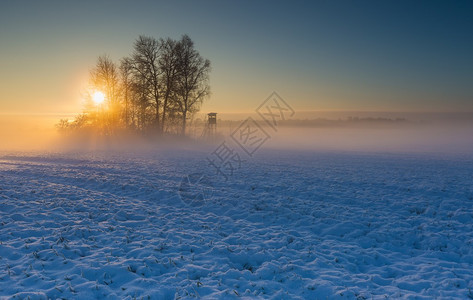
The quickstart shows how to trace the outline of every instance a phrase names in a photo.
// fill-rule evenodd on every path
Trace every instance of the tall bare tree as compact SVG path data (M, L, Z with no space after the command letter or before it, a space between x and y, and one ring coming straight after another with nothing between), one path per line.
M132 94L131 96L132 90L132 71L133 67L131 59L126 57L121 59L119 68L120 72L121 94L123 98L124 109L123 114L125 127L128 128L130 124L131 114L132 108L131 110L132 102L131 104Z
M181 134L186 135L186 125L188 114L198 111L204 99L210 95L209 76L211 68L210 62L208 59L204 59L194 47L194 44L188 35L183 35L179 42L178 53L178 74L176 84L176 103L182 118L181 129Z
M92 85L95 89L99 90L105 94L105 99L108 106L108 112L104 120L108 133L114 128L116 128L118 124L119 118L118 118L120 106L119 99L119 76L117 68L114 62L106 55L103 55L98 57L96 65L90 72L90 80Z
M134 51L132 57L134 71L144 78L146 82L148 91L152 98L155 109L155 124L159 131L160 129L160 114L161 100L160 81L161 70L158 65L158 61L161 49L159 41L154 38L145 36L139 36L134 45Z
M179 56L178 56L180 44L177 41L170 38L165 39L160 39L161 48L162 48L161 54L158 63L162 74L161 77L161 88L163 97L163 109L161 121L161 127L163 131L166 130L166 120L169 108L172 103L169 103L172 101L173 93L175 93L176 81L178 76L179 68Z
M148 80L145 75L146 75L146 71L138 69L144 67L143 65L135 65L134 68L135 72L133 73L131 86L133 111L136 113L136 123L134 127L143 132L144 131L149 128L149 123L150 121L149 114L151 106L151 96L149 92L149 85ZM153 113L153 118L155 118L155 113Z

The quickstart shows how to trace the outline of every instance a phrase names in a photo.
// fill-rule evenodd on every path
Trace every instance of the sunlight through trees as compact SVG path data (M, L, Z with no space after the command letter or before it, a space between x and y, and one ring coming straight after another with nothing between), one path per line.
M210 94L209 75L211 68L209 60L202 57L195 48L193 42L189 36L183 35L179 41L170 38L160 39L140 35L134 44L132 54L116 63L106 55L99 56L96 65L91 69L89 78L90 84L90 92L86 92L84 112L71 121L63 119L57 125L61 132L81 131L98 133L104 135L114 135L124 131L142 133L168 134L185 135L187 120L199 111L202 103Z

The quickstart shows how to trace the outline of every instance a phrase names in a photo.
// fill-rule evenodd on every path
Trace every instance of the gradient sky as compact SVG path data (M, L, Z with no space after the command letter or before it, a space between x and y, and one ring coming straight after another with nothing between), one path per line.
M89 70L94 66L97 56L108 53L115 61L131 53L133 41L141 34L153 36L178 38L185 33L190 35L202 55L211 60L213 67L211 78L212 97L204 104L203 111L232 112L252 111L275 89L297 110L415 111L473 111L473 1L284 1L173 1L167 4L154 1L6 1L0 3L0 113L44 114L75 113L81 110L81 92L86 90Z

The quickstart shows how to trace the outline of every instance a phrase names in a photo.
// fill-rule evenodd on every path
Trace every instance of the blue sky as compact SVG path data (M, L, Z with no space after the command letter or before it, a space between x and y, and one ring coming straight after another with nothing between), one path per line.
M93 66L98 55L109 54L115 61L130 53L134 39L140 34L178 38L185 33L190 35L203 56L211 60L213 68L211 75L212 96L203 107L204 111L241 112L251 111L275 89L297 110L418 111L473 111L473 1L300 1L291 2L263 1L175 1L168 3L153 1L3 1L0 6L0 111L7 112L73 113L81 109L81 94L87 87L88 70Z

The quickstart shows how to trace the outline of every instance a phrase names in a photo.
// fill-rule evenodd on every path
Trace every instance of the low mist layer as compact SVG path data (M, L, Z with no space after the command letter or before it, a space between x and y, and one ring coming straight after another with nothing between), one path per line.
M473 121L467 118L448 118L431 119L424 121L405 119L358 119L354 118L332 120L324 119L317 121L295 121L278 127L276 131L266 125L262 127L270 135L270 139L261 148L266 148L323 151L397 152L456 153L473 154ZM4 152L17 151L23 152L42 151L59 152L66 151L125 150L123 151L144 150L151 151L163 148L175 147L179 148L210 149L223 140L231 142L230 134L237 129L240 122L235 120L228 122L219 120L218 135L211 141L202 138L205 124L196 122L188 128L188 137L171 136L159 137L160 136L123 134L113 137L107 137L76 133L68 135L60 134L55 126L58 120L57 116L32 116L2 115L0 119L0 151Z
M60 137L54 125L58 120L58 116L34 115L0 114L0 151L22 151L26 152L33 151L40 151L51 150L51 144Z
M447 125L433 125L429 126L419 125L398 126L377 128L376 127L352 128L281 128L268 143L269 147L289 149L336 151L386 152L451 153L473 154L473 124L469 126Z

